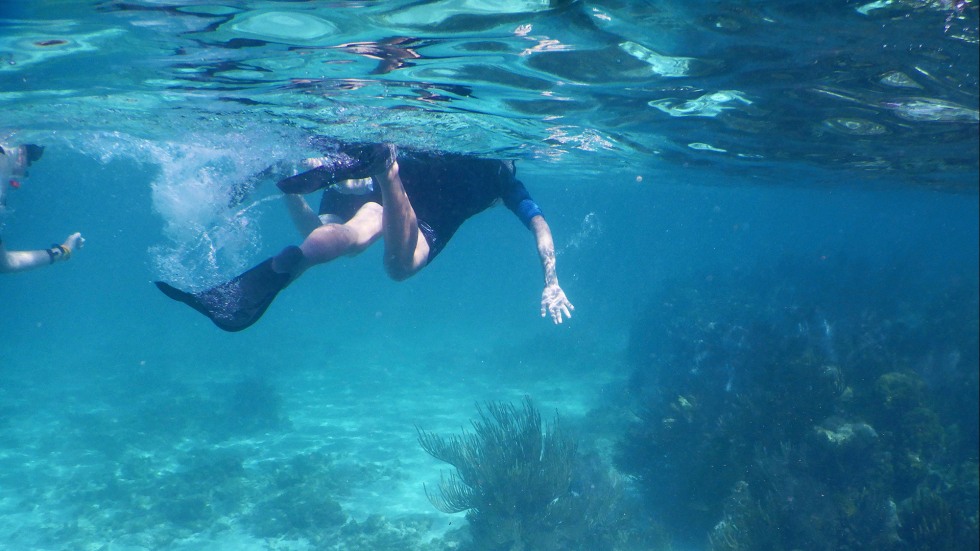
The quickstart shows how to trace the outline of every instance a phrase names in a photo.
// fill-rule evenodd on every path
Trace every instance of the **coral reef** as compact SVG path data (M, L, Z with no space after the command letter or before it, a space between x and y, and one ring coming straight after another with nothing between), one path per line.
M248 517L251 530L257 536L267 538L303 539L314 545L325 545L336 539L338 530L347 523L348 517L335 498L339 493L336 483L332 483L333 458L319 453L299 454L269 473L268 481L253 506Z
M480 419L472 423L475 432L446 438L419 430L419 442L425 451L434 457L453 466L456 471L441 480L438 495L427 492L433 504L441 511L451 513L467 511L474 540L487 543L483 548L520 549L527 548L536 549L550 539L563 516L564 502L572 498L570 491L575 444L562 433L557 417L551 425L543 427L540 414L526 397L520 409L511 404L490 403L478 408Z
M551 503L567 494L571 481L571 469L576 445L562 433L557 419L548 428L543 428L540 414L526 397L520 410L511 404L489 402L484 408L478 407L480 420L472 422L475 433L445 438L419 430L419 442L425 451L434 457L455 467L456 471L440 483L441 496L429 495L433 503L441 511L452 513L471 510L491 516L496 512L513 511L523 515L545 512Z
M629 349L633 372L630 389L636 420L619 443L617 463L622 470L637 477L651 511L669 527L677 540L700 545L706 538L713 550L864 549L959 549L963 541L977 542L978 502L976 476L977 450L977 288L956 284L946 288L902 278L903 270L874 271L861 262L811 263L791 260L726 279L718 278L693 286L679 285L654 298L634 326ZM876 281L873 287L856 286L855 281Z
M620 482L595 456L580 456L577 452L577 443L562 432L557 416L552 423L545 425L530 399L526 397L519 408L512 404L493 402L478 407L479 419L471 423L475 432L443 437L418 429L418 440L423 449L434 457L453 466L456 471L441 479L438 494L427 492L430 500L439 510L449 513L466 511L469 524L469 540L463 547L474 551L594 549L598 550L631 549L643 542L644 548L654 549L659 536L652 527L636 520L627 505Z
M927 488L920 488L915 495L902 504L900 516L902 520L899 533L907 548L914 551L938 550L965 551L979 548L976 527L976 518L969 519L961 509L954 508L941 493Z

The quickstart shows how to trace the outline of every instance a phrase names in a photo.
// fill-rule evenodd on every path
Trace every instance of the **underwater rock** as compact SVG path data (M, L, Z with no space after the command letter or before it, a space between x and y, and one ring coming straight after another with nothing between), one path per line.
M838 486L846 486L852 484L861 484L877 466L879 462L885 460L879 450L879 436L873 427L863 422L852 422L836 417L832 417L815 427L805 440L807 448L806 457L811 469L822 474L827 480Z
M827 447L839 449L865 449L873 444L879 436L870 425L862 422L852 423L838 421L828 423L823 426L816 427L815 432L818 437L815 441L825 443Z
M946 439L945 430L939 417L934 411L926 407L918 407L903 415L902 429L904 433L902 440L909 449L922 454L927 457L933 457L941 453Z
M890 416L911 410L921 405L925 397L926 386L918 375L911 371L895 371L881 375L875 382L873 388L874 408L880 408L885 416Z
M870 394L870 402L866 404L869 417L873 418L883 433L897 449L903 450L903 455L931 457L938 453L946 438L943 424L938 415L932 409L928 399L928 388L919 375L910 370L885 373L876 379Z

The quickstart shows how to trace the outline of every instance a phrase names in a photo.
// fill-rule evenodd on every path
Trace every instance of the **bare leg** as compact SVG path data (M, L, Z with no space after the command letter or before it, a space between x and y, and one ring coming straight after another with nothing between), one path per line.
M394 161L385 173L377 175L375 179L381 189L383 206L382 222L385 245L384 262L386 270L393 279L401 281L413 275L426 265L429 253L428 243L418 228L418 223L414 210L406 193L399 175L397 161Z
M313 230L299 246L288 246L277 255L262 262L229 281L199 292L186 292L161 281L153 282L169 298L186 304L206 316L220 328L227 331L241 331L256 323L281 291L310 267L333 260L342 255L355 255L366 249L382 235L382 206L374 202L366 202L349 221L342 224L327 223Z
M220 328L226 331L241 331L256 323L281 291L311 266L330 261L344 254L358 254L381 236L382 208L378 203L368 202L345 224L326 224L313 230L299 247L293 246L286 247L277 255L258 264L229 281L199 292L186 292L161 281L153 282L169 298L186 304L206 316Z
M299 248L303 255L302 260L291 270L293 279L312 266L328 262L345 255L356 255L366 249L381 236L382 220L382 208L378 203L368 202L358 210L350 220L342 224L325 224L311 231ZM279 268L274 262L273 269Z

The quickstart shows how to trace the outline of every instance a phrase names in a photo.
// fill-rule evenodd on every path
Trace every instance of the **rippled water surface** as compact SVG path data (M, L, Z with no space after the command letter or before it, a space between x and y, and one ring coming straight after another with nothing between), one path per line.
M708 165L728 171L777 171L786 164L886 173L888 179L972 189L977 168L978 102L977 3L965 0L657 2L508 0L345 2L250 1L221 4L204 2L47 0L39 2L6 1L0 11L0 97L5 127L26 136L56 131L68 139L83 139L87 133L117 132L152 140L190 132L276 133L290 147L306 131L513 157L561 160L567 169L589 170L599 163L640 171L677 165Z

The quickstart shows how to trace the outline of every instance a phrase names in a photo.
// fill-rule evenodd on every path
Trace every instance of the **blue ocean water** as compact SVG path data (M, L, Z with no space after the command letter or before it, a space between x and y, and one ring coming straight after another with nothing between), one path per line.
M975 549L977 536L978 142L978 4L967 0L657 2L569 1L215 2L7 0L0 7L0 142L43 144L45 152L0 211L3 244L11 249L38 249L80 230L87 243L66 265L3 277L0 288L0 548L22 549ZM261 182L243 203L229 207L230 193L271 164L314 156L317 135L517 160L518 174L542 207L555 236L559 279L577 310L561 327L539 318L540 270L531 235L499 207L468 220L436 262L405 283L386 278L379 248L314 269L290 286L255 327L232 335L158 293L151 280L197 289L229 278L299 239L271 182ZM438 511L427 498L453 469L422 450L416 429L447 435L473 432L479 403L519 403L525 395L578 444L571 481L540 507L496 517L489 502L454 515ZM534 494L530 482L510 493Z

